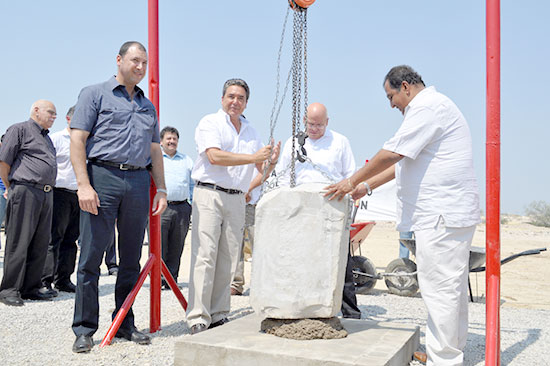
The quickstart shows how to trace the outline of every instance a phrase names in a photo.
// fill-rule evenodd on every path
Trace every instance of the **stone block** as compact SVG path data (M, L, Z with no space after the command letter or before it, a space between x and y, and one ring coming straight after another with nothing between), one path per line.
M264 317L283 319L313 318L317 317L328 318L336 315L340 311L349 241L349 222L350 200L328 201L321 192L325 184L305 184L294 188L285 187L266 193L256 207L255 245L253 255L251 281L251 305L256 312Z

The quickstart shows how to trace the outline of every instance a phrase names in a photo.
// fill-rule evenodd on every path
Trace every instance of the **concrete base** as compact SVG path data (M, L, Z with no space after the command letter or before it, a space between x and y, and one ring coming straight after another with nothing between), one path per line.
M186 336L175 345L174 365L185 366L193 365L254 366L295 366L377 365L400 366L407 365L411 361L413 352L418 348L420 335L418 327L394 323L364 320L342 319L342 323L349 334L347 338L332 340L318 340L300 341L281 338L260 332L261 318L253 314L216 328L191 336Z

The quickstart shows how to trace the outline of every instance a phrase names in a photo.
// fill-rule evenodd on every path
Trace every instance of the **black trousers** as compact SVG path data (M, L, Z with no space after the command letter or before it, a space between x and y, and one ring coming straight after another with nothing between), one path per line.
M115 288L115 309L112 315L114 317L139 277L141 252L149 208L149 198L150 176L146 170L130 171L122 171L117 168L96 165L89 163L87 169L91 184L97 193L101 204L96 215L81 211L80 219L81 247L77 275L77 281L75 299L75 308L72 329L76 336L83 335L92 335L97 331L99 318L98 283L100 272L100 266L106 248L111 241L115 231L115 220L117 225L118 235L119 268ZM129 329L134 327L134 316L131 307L121 326L122 329Z
M80 211L77 194L65 190L54 188L53 195L53 211L51 233L51 241L48 246L48 250L42 276L42 283L47 286L53 283L66 283L70 281L70 276L74 273L77 251L76 241L79 236L79 225Z
M361 312L357 305L357 300L356 296L352 270L352 259L351 255L348 250L348 258L346 266L345 281L343 292L343 296L341 310L344 318L352 318L361 319Z
M33 292L41 287L41 277L47 252L47 248L50 241L52 216L53 196L51 191L47 193L40 189L23 185L13 184L8 191L8 196L6 218L6 244L4 260L4 273L0 287L0 297L23 295Z
M179 272L180 263L186 237L188 232L191 213L191 205L187 202L179 204L169 204L167 208L161 217L161 231L162 253L162 257L176 283Z

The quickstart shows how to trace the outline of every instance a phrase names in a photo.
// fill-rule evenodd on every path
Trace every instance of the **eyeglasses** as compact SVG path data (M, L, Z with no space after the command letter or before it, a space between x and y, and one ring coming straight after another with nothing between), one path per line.
M306 124L308 128L315 128L319 129L327 127L326 126L325 124L313 123L307 122Z

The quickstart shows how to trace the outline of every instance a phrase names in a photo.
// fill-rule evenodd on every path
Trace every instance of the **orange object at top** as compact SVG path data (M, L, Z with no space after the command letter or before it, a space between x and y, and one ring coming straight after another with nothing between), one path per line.
M315 0L289 0L289 4L293 10L300 10L296 7L305 8L303 9L307 8L315 2Z

